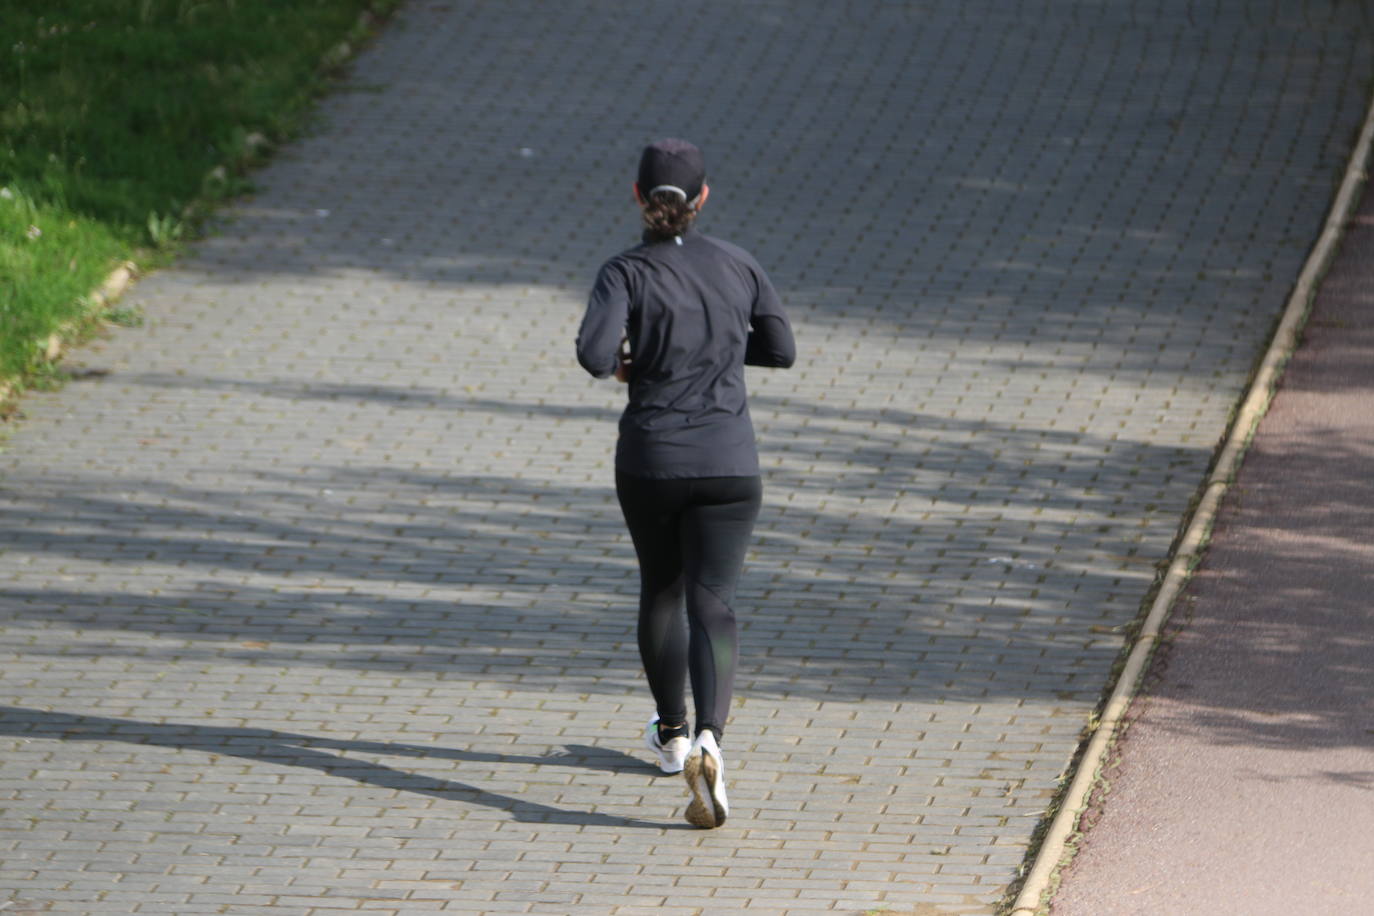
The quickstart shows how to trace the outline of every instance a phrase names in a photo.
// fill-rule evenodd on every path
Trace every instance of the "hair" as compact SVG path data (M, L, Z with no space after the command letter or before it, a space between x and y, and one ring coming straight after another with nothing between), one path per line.
M650 239L654 241L664 241L683 234L691 226L697 215L697 209L678 195L670 191L659 191L651 196L642 208L642 217Z

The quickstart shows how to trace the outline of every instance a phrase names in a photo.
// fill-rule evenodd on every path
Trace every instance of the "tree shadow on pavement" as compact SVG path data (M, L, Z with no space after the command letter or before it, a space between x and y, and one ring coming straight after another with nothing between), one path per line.
M356 270L440 289L538 286L584 290L596 265L637 235L626 191L639 144L682 120L661 115L652 75L671 68L674 93L695 99L716 192L704 220L760 257L792 301L814 308L817 319L879 323L907 337L917 304L980 315L999 299L1013 319L1057 319L1056 339L1091 346L1172 311L1178 339L1191 342L1239 317L1237 333L1257 344L1269 322L1254 303L1280 302L1319 219L1326 178L1348 152L1338 113L1354 128L1360 106L1341 92L1345 53L1362 62L1370 40L1367 17L1337 3L1321 11L1256 13L1244 4L1221 4L1204 19L1143 16L1128 5L1071 5L1029 22L1016 10L989 8L970 20L960 5L814 4L804 17L711 2L690 13L642 10L643 30L701 29L691 66L663 60L653 47L613 40L621 11L612 3L542 11L536 22L518 6L485 9L475 18L421 5L398 14L396 26L432 33L443 53L424 60L384 39L355 76L385 83L386 93L339 93L322 106L330 133L304 140L262 175L270 191L202 250L201 265L231 260L228 285ZM389 141L385 163L338 138L380 117ZM1007 332L995 308L960 331L971 341L999 339ZM549 155L554 152L575 206L549 207ZM1161 353L1139 346L1120 353L1128 368L1147 372ZM1273 45L1288 48L1291 83L1268 78ZM521 66L533 41L548 42L542 81ZM442 118L459 84L480 101ZM758 54L739 55L735 36L759 35ZM789 74L781 84L756 78L758 66ZM1330 86L1330 92L1296 92L1290 85ZM1251 352L1242 345L1237 369L1243 373ZM796 48L806 48L807 67L795 66ZM1268 151L1280 137L1288 156Z
M1280 435L1270 424L1286 412L1282 391L1218 516L1207 556L1180 598L1148 676L1143 697L1154 725L1211 743L1265 748L1374 750L1374 680L1370 676L1370 658L1374 656L1374 552L1367 535L1374 527L1374 448L1368 443L1310 430L1296 437ZM1367 771L1327 775L1367 786Z
M232 757L308 769L371 786L430 796L443 801L485 807L509 813L514 821L617 828L692 829L684 825L654 823L634 818L562 809L480 788L474 785L407 772L383 764L345 755L358 754L542 767L563 767L613 773L642 773L654 768L630 756L616 751L581 745L565 745L565 753L539 756L471 751L442 746L340 739L266 729L151 722L54 712L20 707L0 706L0 735L26 739L46 739L73 742L121 742Z
M454 474L440 468L367 464L250 469L227 480L222 470L202 485L192 468L176 478L14 475L10 528L0 533L0 549L82 573L67 582L28 587L22 579L0 587L13 621L91 634L87 640L37 641L25 653L105 656L125 650L98 637L101 633L147 634L137 655L180 660L236 659L258 664L318 664L368 670L436 671L598 692L638 682L633 633L637 567L609 484L588 487L539 476ZM1120 636L1102 629L1130 615L1165 545L1143 540L1139 520L1116 512L1124 492L1163 492L1191 474L1195 450L1111 440L1090 432L1038 430L896 410L851 411L816 405L785 419L772 400L759 398L771 459L764 509L740 593L745 642L742 669L755 693L822 696L827 699L906 698L1096 697L1102 664L1116 651ZM494 404L485 407L532 425L559 420L561 405Z

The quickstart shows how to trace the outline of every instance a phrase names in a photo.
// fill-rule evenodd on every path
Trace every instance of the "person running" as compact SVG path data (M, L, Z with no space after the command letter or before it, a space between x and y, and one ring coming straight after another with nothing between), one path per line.
M739 247L697 232L692 225L709 196L703 153L690 142L666 138L643 149L633 192L645 226L642 243L608 260L598 272L576 340L578 363L597 379L613 376L628 384L628 403L620 419L615 462L616 493L638 557L640 576L638 645L656 708L644 735L663 773L684 773L692 795L685 814L688 822L703 829L721 826L728 814L721 743L731 701L738 651L734 595L761 500L761 480L753 427L747 407L744 365L789 368L795 360L795 340L777 293L755 259ZM689 677L695 709L695 731L689 731L684 690Z

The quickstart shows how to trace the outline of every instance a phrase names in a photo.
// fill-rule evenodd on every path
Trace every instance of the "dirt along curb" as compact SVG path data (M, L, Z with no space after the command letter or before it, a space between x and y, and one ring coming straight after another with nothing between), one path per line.
M1167 571L1102 712L1033 861L1032 866L1009 912L1009 916L1033 916L1046 911L1055 879L1073 855L1069 843L1078 828L1080 818L1100 780L1103 759L1115 740L1124 716L1135 696L1174 602L1205 553L1221 500L1236 476L1258 424L1267 409L1308 316L1321 279L1329 267L1358 202L1360 189L1366 180L1374 134L1374 95L1372 91L1366 114L1342 180L1320 234L1301 271L1268 348L1253 377L1210 472L1202 485L1195 509L1167 567Z

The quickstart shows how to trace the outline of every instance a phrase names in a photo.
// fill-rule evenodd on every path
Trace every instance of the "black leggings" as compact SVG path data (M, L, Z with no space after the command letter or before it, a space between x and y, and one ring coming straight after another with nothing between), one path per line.
M721 736L728 716L737 662L738 638L732 603L751 534L761 504L761 480L758 476L654 480L616 473L617 495L639 559L641 582L638 637L641 658L660 718L666 725L686 722L685 682L689 674L696 712L696 733L708 728Z

